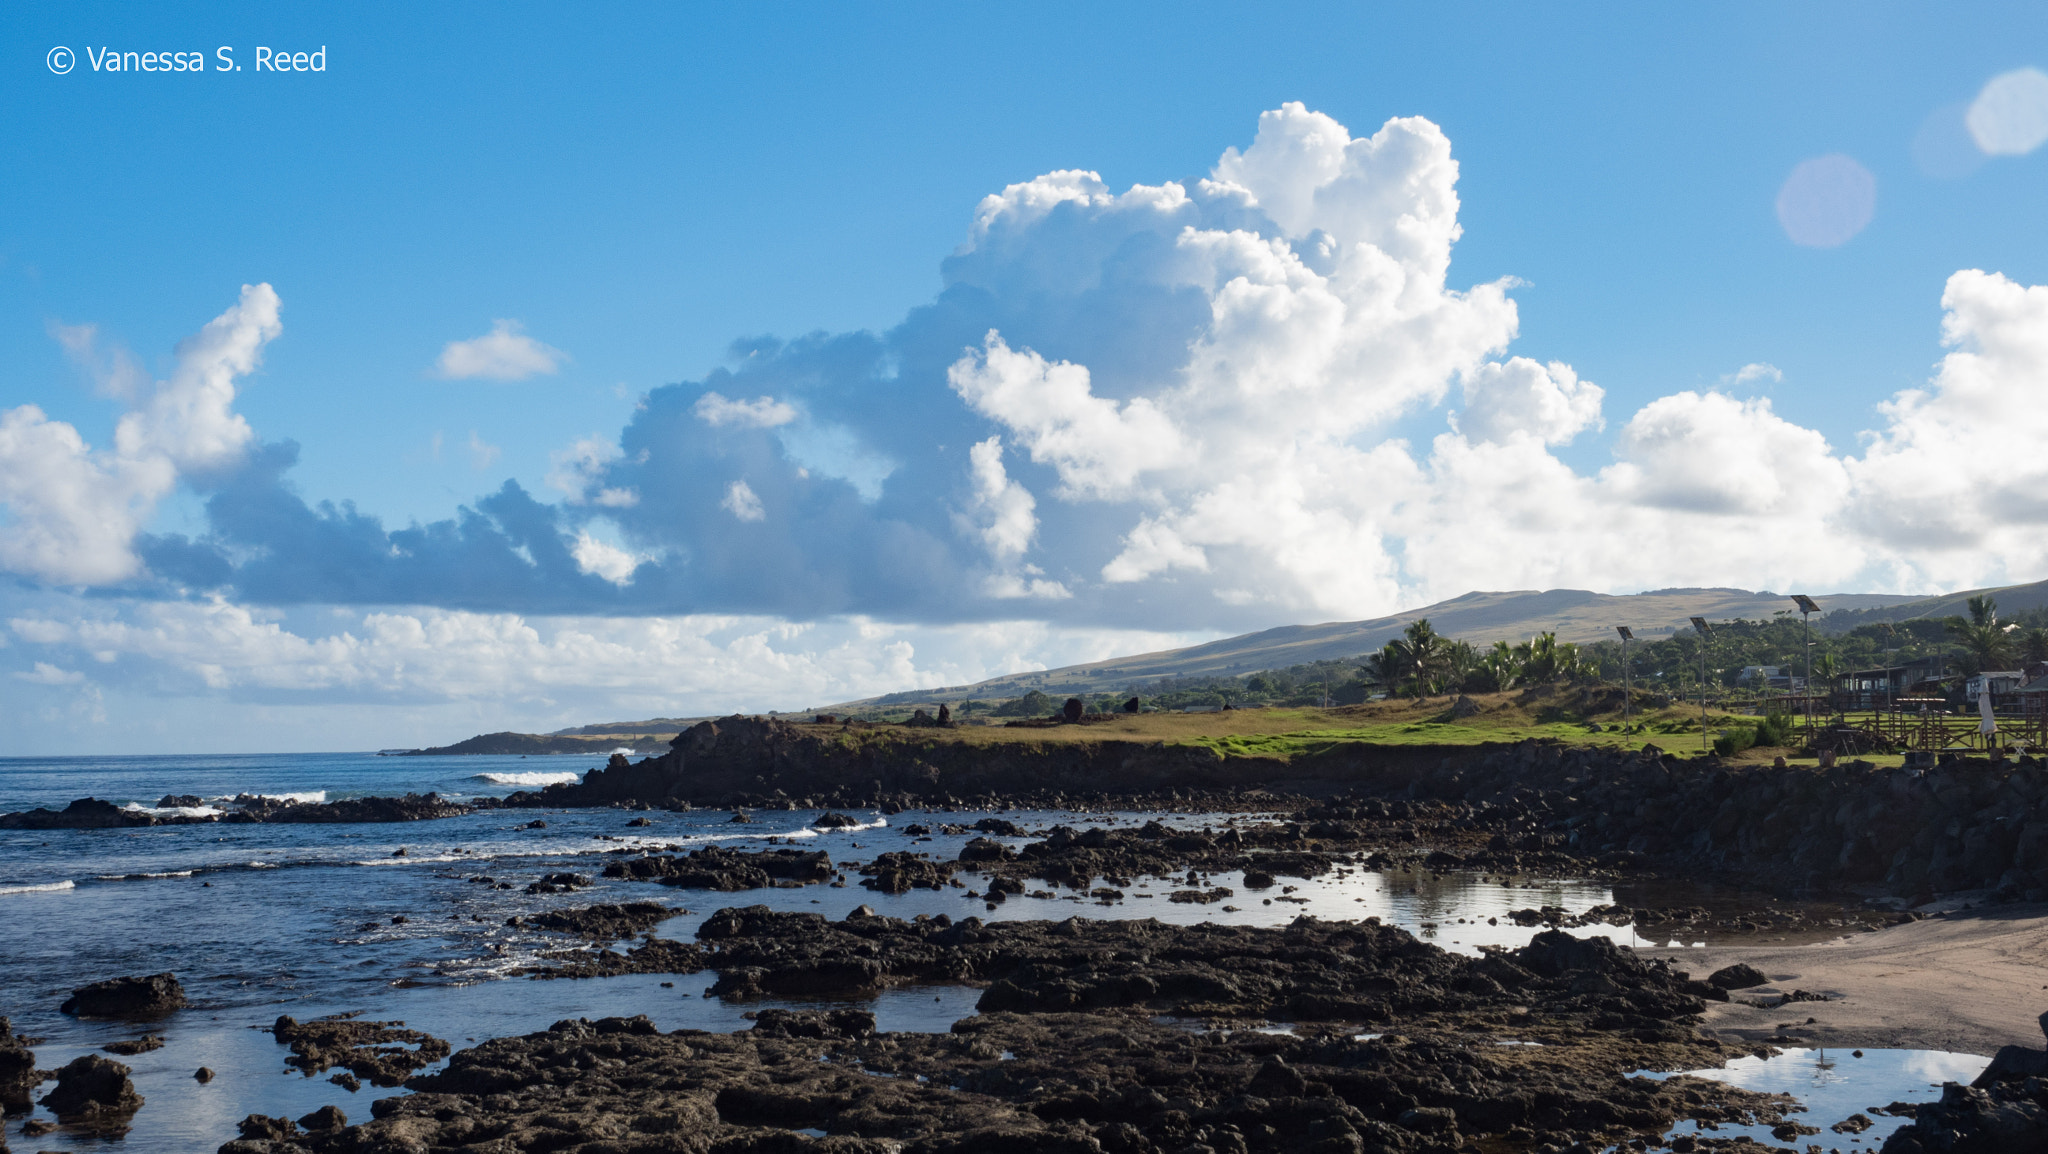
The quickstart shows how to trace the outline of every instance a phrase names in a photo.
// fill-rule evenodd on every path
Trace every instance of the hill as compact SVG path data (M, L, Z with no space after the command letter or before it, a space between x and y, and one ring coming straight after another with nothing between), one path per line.
M1474 592L1429 606L1368 620L1279 627L1182 648L1042 671L1017 673L966 685L908 691L837 705L837 711L948 698L1012 698L1036 689L1049 693L1115 692L1126 686L1170 678L1234 676L1313 661L1355 658L1378 649L1418 618L1428 618L1440 634L1484 646L1498 640L1520 641L1542 632L1554 632L1560 640L1584 643L1615 638L1614 626L1628 624L1639 637L1652 638L1689 628L1689 618L1695 614L1711 620L1765 619L1794 607L1788 595L1723 588L1682 588L1614 596L1581 590ZM1878 594L1846 594L1816 598L1826 610L1879 610L1924 599Z

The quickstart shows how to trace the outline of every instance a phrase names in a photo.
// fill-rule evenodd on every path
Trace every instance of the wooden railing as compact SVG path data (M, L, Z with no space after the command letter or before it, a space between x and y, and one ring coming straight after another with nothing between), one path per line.
M1853 753L1876 752L1933 751L1961 749L1984 751L2024 743L2030 748L2048 747L2048 713L1998 714L1996 733L1980 734L1980 717L1975 714L1958 714L1881 711L1862 715L1815 716L1811 729L1800 727L1807 745L1816 748L1834 748Z

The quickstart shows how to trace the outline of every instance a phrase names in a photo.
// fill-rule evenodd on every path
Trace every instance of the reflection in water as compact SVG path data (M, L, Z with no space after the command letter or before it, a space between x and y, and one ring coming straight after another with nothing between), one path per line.
M1895 1130L1908 1123L1907 1119L1869 1113L1869 1109L1896 1101L1917 1103L1938 1100L1942 1082L1968 1083L1990 1063L1982 1056L1927 1050L1834 1050L1793 1048L1771 1058L1746 1057L1735 1059L1722 1068L1689 1073L1757 1092L1790 1094L1807 1107L1806 1113L1795 1116L1799 1124L1819 1127L1825 1135L1831 1126L1861 1112L1876 1124L1861 1135L1863 1148L1875 1150ZM1765 1145L1775 1141L1768 1127L1721 1125L1714 1138L1748 1137ZM1695 1132L1693 1123L1682 1123L1672 1134ZM1668 1074L1646 1073L1650 1078L1665 1078Z

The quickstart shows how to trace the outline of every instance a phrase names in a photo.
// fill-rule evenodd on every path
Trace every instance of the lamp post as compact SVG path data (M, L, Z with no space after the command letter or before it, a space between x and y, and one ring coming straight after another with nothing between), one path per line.
M1634 638L1629 626L1615 626L1621 640L1621 658L1624 681L1624 733L1632 733L1632 696L1627 646L1628 642Z
M1707 651L1712 635L1710 626L1703 617L1694 616L1689 619L1701 638L1700 663L1701 752L1705 752L1707 748L1707 704L1706 699Z
M1802 628L1805 651L1806 684L1806 724L1808 740L1812 739L1813 720L1812 645L1808 615L1819 611L1819 606L1811 597L1804 595L1791 595L1802 616Z

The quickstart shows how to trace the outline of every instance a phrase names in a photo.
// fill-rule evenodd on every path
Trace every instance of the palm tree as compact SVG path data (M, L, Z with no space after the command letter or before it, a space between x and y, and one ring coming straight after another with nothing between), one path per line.
M1970 618L1952 617L1945 623L1948 632L1957 640L1974 663L1978 672L2008 668L2013 662L2013 647L2010 634L1998 624L1995 599L1980 594L1967 601Z
M1449 644L1424 617L1412 623L1404 630L1403 636L1387 643L1373 659L1378 673L1392 691L1397 686L1413 692L1419 697L1429 695L1445 672L1449 662Z
M2024 659L2029 663L2048 662L2048 629L2036 627L2027 630L2020 635L2019 642Z

